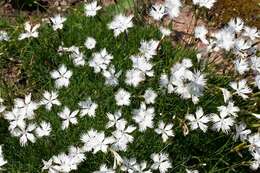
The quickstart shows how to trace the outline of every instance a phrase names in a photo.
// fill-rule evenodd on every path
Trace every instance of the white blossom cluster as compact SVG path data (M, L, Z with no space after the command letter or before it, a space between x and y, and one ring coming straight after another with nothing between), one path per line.
M219 112L218 114L214 113L209 114L205 115L203 109L200 107L196 109L195 115L191 114L186 115L186 117L185 117L189 122L189 124L192 130L199 129L203 131L204 133L206 132L208 128L208 125L211 121L212 125L212 129L219 132L220 130L224 133L229 133L232 127L234 126L236 117L238 116L237 114L240 110L237 106L236 107L232 101L230 101L224 105L217 107Z
M166 88L168 92L169 93L173 93L173 92L181 96L181 98L186 99L192 99L193 103L196 104L199 102L199 96L200 98L203 94L204 89L207 83L206 82L205 75L201 73L203 72L198 71L192 72L190 69L193 65L191 60L185 58L180 62L176 63L171 69L171 73L170 77L166 74L162 74L160 78L160 84L162 88Z
M253 94L253 87L260 89L260 58L255 54L259 48L258 46L260 35L259 30L255 27L250 27L245 25L242 19L238 18L234 18L229 21L228 25L221 29L211 32L203 25L197 26L194 31L195 38L199 39L206 47L206 52L204 49L203 54L198 54L198 61L202 61L204 57L209 56L213 53L218 52L230 52L235 55L235 60L233 60L235 70L239 76L238 80L231 82L227 88L218 88L223 94L225 104L217 107L218 113L210 113L205 115L202 107L198 107L194 115L188 113L185 117L191 130L199 129L206 132L210 125L212 130L229 134L233 134L233 130L235 131L234 136L234 140L240 140L251 144L250 151L254 159L251 166L252 170L257 170L260 166L260 156L257 148L259 140L259 133L253 134L251 136L251 130L247 129L244 122L237 123L238 115L240 108L236 106L233 97L236 95L245 100L250 99L250 95ZM199 97L203 96L203 91L207 86L205 75L198 70L193 72L190 69L193 65L190 59L184 59L172 67L170 77L166 74L162 74L160 80L161 87L167 89L168 93L175 93L186 99L191 98L194 104L199 104ZM154 4L150 10L150 15L154 20L159 21L166 15L167 15L165 2L162 4ZM193 4L210 9L212 8L216 0L193 0ZM253 115L258 119L260 119L259 114L251 113ZM177 6L178 6L179 2L172 0L171 2ZM254 83L251 78L247 79L246 76L254 76ZM178 9L174 11L178 14ZM188 173L193 171L187 170ZM161 124L161 126L165 126L165 124Z
M43 160L43 165L42 170L48 170L49 173L63 173L70 172L74 170L77 170L79 164L86 159L86 158L81 148L73 146L71 146L68 153L62 153L53 156L48 160L47 161Z
M7 111L3 112L4 116L4 117L9 123L9 128L8 128L12 136L18 137L20 142L21 146L24 146L28 144L28 142L35 143L37 138L41 138L45 136L49 136L51 131L52 130L51 125L49 122L43 121L41 123L37 124L33 121L36 117L36 112L35 112L41 105L45 106L47 110L50 110L53 104L59 105L60 104L56 97L56 93L54 92L48 93L50 92L45 92L42 101L38 102L34 102L31 97L31 93L27 95L26 95L24 99L18 98L17 97L14 101L14 106L11 111Z
M122 119L122 115L121 111L118 111L113 114L111 113L107 113L107 118L108 116L109 121L106 126L107 130L108 128L112 128L116 129L112 132L112 134L115 140L112 146L116 151L119 150L117 151L123 150L121 151L126 151L128 144L133 142L134 141L134 137L130 134L133 133L135 131L136 127L127 124L127 122L123 117Z
M158 21L162 19L164 18L162 17L168 16L172 19L173 19L179 16L182 5L181 1L179 0L165 0L165 2L161 4L158 3L153 5L150 11L150 16L154 18L153 19Z
M236 119L237 119L240 108L235 105L234 98L232 102L232 97L236 95L240 97L244 100L248 100L253 93L253 88L256 87L259 91L260 87L260 58L256 54L258 49L257 42L259 42L260 32L254 27L250 27L245 25L242 19L238 18L234 18L229 21L228 25L221 29L212 33L206 29L206 27L202 25L195 28L195 37L199 39L203 44L207 45L206 52L208 54L216 52L227 51L232 52L235 56L235 60L233 60L234 65L234 69L238 76L235 81L231 82L227 88L220 88L223 94L225 105L218 107L219 114L212 113L210 119L213 124L212 128L217 131L221 131L225 133L228 133L235 128L234 140L240 140L250 144L249 150L254 160L251 164L251 168L256 171L259 167L260 159L259 157L260 153L257 148L259 141L259 133L251 134L252 133L250 129L246 129L246 124L243 122L237 123ZM206 129L205 122L207 118L203 118L200 123L196 120L198 125L204 123L203 127L200 129ZM254 113L249 113L258 119L259 119L259 115ZM197 127L192 124L191 123L192 128ZM231 91L227 90L229 86ZM253 77L254 82L251 81ZM252 76L249 78L246 76Z
M106 127L114 129L110 136L106 137L104 131L99 132L93 128L87 132L81 135L82 147L70 146L68 153L62 153L53 156L47 161L42 160L44 165L42 170L46 170L51 173L66 172L77 170L78 165L86 159L85 152L91 152L94 154L100 151L104 153L111 151L115 159L115 164L113 169L108 168L105 164L101 165L100 170L95 172L115 172L115 168L121 165L120 169L123 171L134 172L144 172L148 173L152 170L158 169L163 173L172 167L167 154L153 154L151 157L154 162L149 168L146 160L139 165L135 159L123 159L116 151L126 151L129 143L134 141L132 134L137 128L132 125L128 125L128 122L123 118L120 109L113 114L108 112L107 115L109 121ZM25 96L25 99L16 98L12 111L6 111L6 107L2 104L5 102L1 99L1 113L3 113L5 119L9 121L9 130L12 135L20 138L21 145L24 146L30 142L35 143L37 138L49 136L52 129L50 123L43 121L38 125L32 121L37 117L37 109L43 105L47 111L52 111L53 106L64 106L58 99L58 91L44 91L42 100L38 102L33 101L31 94ZM132 56L131 59L133 63L133 70L137 71L143 79L137 82L133 79L126 79L126 83L130 80L129 84L136 86L141 82L145 80L145 76L153 77L152 63L149 60L158 53L156 53L160 41L151 40L141 42L140 53L138 56ZM94 69L94 73L101 73L106 79L105 84L112 86L116 86L121 72L116 73L115 67L111 62L113 57L105 48L98 52L95 52L87 64ZM78 109L70 110L66 105L57 115L62 121L61 129L65 130L78 123L78 119L86 116L95 117L98 105L89 97L87 99L78 103ZM143 96L145 102L141 103L140 108L133 111L134 116L133 119L139 126L139 130L143 131L147 128L153 128L154 107L150 107L146 108L146 104L154 104L157 94L150 87L145 92ZM55 82L55 86L58 90L69 87L71 78L73 76L73 72L67 68L66 64L61 64L57 70L51 71L50 76ZM116 38L120 33L129 31L127 29L133 27L132 16L127 17L120 14L107 26L114 31ZM75 66L82 66L86 65L86 58L77 46L64 47L63 45L58 48L58 54L69 53L70 58ZM21 40L28 38L37 38L39 34L38 30L41 24L34 24L30 22L25 22L25 32L21 34L18 39ZM131 93L121 88L115 95L115 99L118 106L129 106L131 102ZM62 30L67 19L59 14L50 18L50 22L54 31ZM165 142L171 136L173 136L172 126L165 126L161 123L158 129L156 129L156 133L161 134ZM101 8L96 1L85 5L85 15L94 17ZM90 50L95 49L96 43L94 37L88 37L84 44L86 48ZM1 31L1 40L9 41L9 37L7 32ZM1 149L1 166L7 163L3 158ZM162 31L165 35L169 35L168 30L162 28Z
M162 20L165 16L169 16L171 20L177 17L178 17L181 11L182 4L180 0L165 0L164 3L157 3L153 5L152 6L149 13L152 18L157 21L158 21ZM200 7L204 7L208 9L211 9L216 1L217 0L192 0L192 1L194 5L198 5Z
M207 51L208 53L220 51L221 50L230 51L237 57L234 61L234 67L237 73L242 77L243 75L252 73L255 77L255 84L260 90L260 58L256 55L257 47L257 43L260 38L260 34L256 27L249 27L245 25L241 18L236 18L230 20L227 26L213 33L209 34L208 30L204 26L200 26L196 27L195 32L195 37L201 40L207 47ZM245 99L249 97L246 95L252 92L250 88L248 88L247 83L247 79L241 79L240 81L231 83L231 87L235 90L238 95Z
M136 87L142 82L145 81L146 76L151 77L153 77L154 76L153 65L151 62L152 58L157 54L157 49L159 45L159 41L153 40L153 39L149 41L142 41L141 43L141 47L139 48L140 54L138 55L131 56L130 59L131 59L133 64L131 69L126 72L126 81L125 79L126 84Z
M126 33L128 32L128 28L132 28L133 27L133 23L132 20L134 16L133 15L127 16L122 15L124 14L120 14L116 16L115 16L112 22L108 24L108 28L112 30L113 30L115 38L116 37L118 37L121 33L125 32Z
M97 151L101 151L106 152L107 146L110 139L104 137L104 133L99 133L94 130L90 130L88 133L83 135L81 140L84 141L84 146L82 147L71 146L67 154L65 153L61 153L57 155L52 156L48 161L43 160L43 166L42 170L46 170L50 173L69 172L77 169L79 164L85 160L86 158L84 154L89 149L91 149L87 147L94 147ZM114 155L115 159L115 163L120 163L120 170L124 172L134 173L137 172L148 173L152 173L152 170L157 170L161 173L166 173L172 166L170 159L168 154L164 153L155 153L151 154L152 163L150 164L146 161L139 162L134 158L129 159L123 158L115 151L111 150ZM102 164L99 170L93 172L96 173L115 173L117 167L108 168L106 164ZM98 143L94 142L88 141L94 138L99 138Z

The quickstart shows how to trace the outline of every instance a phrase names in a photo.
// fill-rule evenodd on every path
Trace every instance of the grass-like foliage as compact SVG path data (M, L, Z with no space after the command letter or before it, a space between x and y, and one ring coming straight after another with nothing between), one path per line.
M28 21L20 18L15 25L1 18L0 23L0 65L1 78L0 85L0 171L13 173L24 172L36 173L44 171L52 173L59 172L93 172L99 170L103 173L122 172L181 172L195 173L200 172L248 172L249 167L256 170L260 163L258 123L260 76L260 62L252 32L249 36L251 40L238 46L239 34L237 27L233 32L225 28L208 37L206 28L200 27L195 28L195 39L190 40L195 43L199 40L207 46L207 52L201 53L197 49L178 44L173 47L170 32L172 31L142 21L135 10L135 5L128 1L102 8L97 4L82 4L68 10L67 14L53 16L49 19ZM164 9L163 15L156 4L149 13L153 18L160 20L166 15L170 20L176 16L180 7L177 0L174 8L169 8L171 0L159 7ZM223 62L229 62L227 73L221 73L213 58L216 51L223 52ZM233 25L229 23L229 28L239 26L236 18ZM246 65L240 62L232 63L238 59L246 60ZM232 37L232 42L226 40Z

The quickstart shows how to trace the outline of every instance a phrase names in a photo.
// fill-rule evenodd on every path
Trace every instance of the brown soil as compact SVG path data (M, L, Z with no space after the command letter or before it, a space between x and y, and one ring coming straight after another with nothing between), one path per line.
M214 21L215 21L217 26L227 23L230 19L231 18L236 17L240 17L244 19L245 23L251 26L256 26L254 27L260 28L260 1L258 0L217 0L217 1L210 12L208 17Z
M252 26L256 26L254 27L260 28L260 1L258 0L217 0L212 9L208 10L205 10L209 12L200 16L205 20L210 21L210 24L215 27L220 27L224 24L226 24L230 19L235 17L239 17L243 19L247 25ZM186 0L186 3L190 5L192 4L192 0Z
M0 71L1 77L1 79L7 83L9 85L15 85L15 83L17 83L20 79L21 81L21 64L20 64L17 62L10 62L12 63L7 63L9 64Z

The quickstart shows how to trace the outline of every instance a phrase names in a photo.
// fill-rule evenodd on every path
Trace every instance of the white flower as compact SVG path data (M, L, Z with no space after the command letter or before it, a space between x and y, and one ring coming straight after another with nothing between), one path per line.
M41 122L40 126L36 128L36 131L35 129L37 137L41 138L41 137L45 136L49 136L52 129L51 126L52 125L48 122L42 121L44 122Z
M235 40L235 46L234 44L235 48L235 54L240 55L241 55L242 57L246 55L243 54L243 51L247 50L252 47L252 42L250 40L246 40L242 38L239 38Z
M256 85L260 91L260 75L257 75L255 78Z
M154 104L155 102L156 97L157 99L157 93L153 90L151 88L147 88L149 89L146 89L144 95L143 96L145 100L146 103L149 104Z
M201 7L205 7L209 9L211 9L216 1L217 0L193 0L193 4L195 5L199 5Z
M203 42L201 43L208 44L209 44L208 39L207 41L206 36L208 32L208 31L205 27L204 25L200 25L202 26L197 26L195 29L195 38L197 38L201 40Z
M101 51L93 54L93 56L92 60L89 61L89 66L94 68L94 72L97 73L101 72L101 70L105 70L107 69L109 64L113 58L113 56L112 55L108 53L106 49L102 49Z
M200 62L203 57L202 53L198 53L196 56L197 60L197 62Z
M115 95L116 104L119 106L125 106L123 105L129 106L131 101L130 100L131 94L125 90L121 88L121 89L118 90Z
M99 143L98 144L94 149L93 153L95 154L96 152L101 151L105 153L106 153L109 146L109 145L114 143L115 142L115 138L113 137L105 137L104 132L102 132L97 139Z
M146 41L142 40L140 44L141 44L141 48L140 46L139 50L145 57L146 58L149 60L150 59L157 54L157 49L158 47L160 42L156 40L150 39L152 40ZM136 56L140 58L142 57Z
M63 24L66 20L66 18L61 16L59 13L58 15L54 15L56 16L50 18L50 19L52 23L53 30L55 31L59 29L62 29L63 28Z
M251 113L252 115L258 119L260 119L260 114L255 113Z
M188 83L188 91L191 96L192 100L194 104L198 103L199 99L198 98L203 95L204 88L206 85L206 80L204 74L203 74L199 71L195 71L197 72L193 73L192 78L189 80L192 82Z
M100 167L99 171L95 171L92 173L115 173L115 170L111 169L106 166L106 164L102 164Z
M250 143L250 147L249 150L251 151L255 151L259 153L260 153L260 134L258 133L257 133L250 135L248 138L248 142Z
M7 32L5 31L1 31L0 29L0 41L8 41L10 39Z
M52 166L54 165L52 165L53 163L53 159L52 158L47 161L43 160L42 159L43 165L42 170L49 170L50 173L55 173L55 171L58 172L55 170L54 170Z
M244 31L243 35L250 38L253 42L255 39L260 37L260 35L256 27L251 27L253 28L246 26L244 27Z
M114 65L111 65L108 70L104 70L103 73L103 75L106 79L105 84L111 86L117 86L118 84L118 79L120 76L122 72L123 71L120 71L116 73L116 70Z
M238 126L237 124L235 125L236 131L236 132L233 138L235 140L241 139L239 140L244 141L245 141L250 133L251 133L251 130L247 129L246 128L246 124L243 122L241 122L241 124L240 122Z
M106 153L109 146L109 145L114 143L115 142L115 138L113 137L105 137L104 132L100 132L98 135L97 137L96 135L96 139L93 140L97 140L97 143L95 147L94 145L93 152L94 154L98 152L99 151L103 151L101 152Z
M218 112L219 110L220 114L231 115L235 117L239 116L236 114L240 111L239 107L235 106L234 107L234 103L235 102L229 101L227 106L219 106L218 108Z
M154 153L151 155L151 159L152 159L154 163L152 164L151 169L156 170L158 170L159 168L160 173L165 173L169 170L168 169L172 168L172 165L168 157L169 157L168 154L164 153L158 153L160 154Z
M88 16L92 16L90 17L96 16L98 9L99 11L102 7L97 5L97 1L93 1L93 2L87 4L86 3L84 7L85 9L85 15Z
M199 100L199 97L203 95L203 91L206 84L206 80L203 74L199 71L192 73L188 68L192 66L192 62L188 59L184 59L183 58L182 63L178 63L174 65L171 69L171 72L170 81L166 75L164 79L161 78L161 82L163 80L165 81L164 87L167 87L168 91L168 93L170 93L174 92L180 95L183 99L187 99L192 98L193 104L197 104Z
M140 108L138 109L134 109L133 113L134 117L133 115L133 120L139 125L139 129L142 133L143 132L148 128L153 128L153 119L155 115L154 116L154 111L155 111L153 107L151 107L147 108L145 103L141 103Z
M114 147L117 151L118 150L126 151L128 143L129 143L133 142L134 138L134 137L130 135L136 128L137 127L132 126L128 126L127 128L127 122L124 120L119 120L116 124L116 131L112 132L113 136L115 137L116 141L113 145L113 149Z
M93 150L94 155L96 152L101 151L105 153L106 153L108 148L108 145L114 143L115 139L112 137L105 137L105 136L104 132L98 132L95 130L91 129L88 133L82 135L81 137L81 141L84 143L83 150L87 152Z
M230 129L233 125L235 122L233 117L230 117L226 114L224 114L220 113L220 115L215 114L211 114L211 121L214 123L212 129L218 131L218 133L221 129L222 131L223 132L227 134L230 130Z
M39 33L38 32L37 30L40 26L40 24L38 24L34 25L34 26L29 23L31 22L27 22L24 24L24 28L26 32L19 35L18 40L22 40L26 38L31 38L29 37L37 38Z
M170 18L172 19L179 16L180 12L180 8L182 5L180 1L181 0L166 0L164 4L166 8L166 11Z
M78 47L72 46L69 51L71 52L70 57L73 61L74 65L79 66L83 66L85 65L85 61L84 59L85 57L83 53L81 52L80 51Z
M33 133L36 127L36 125L34 124L29 124L27 127L25 126L18 129L17 128L16 135L18 137L20 137L20 141L19 139L21 146L25 146L28 142L29 141L33 143L35 143L36 139Z
M121 111L117 111L113 114L112 113L108 113L106 114L109 120L109 121L106 126L107 129L116 125L121 117L122 117L122 115Z
M152 173L152 171L148 168L147 163L146 161L141 162L140 164L138 163L137 162L135 158L131 158L131 159L124 158L123 163L122 167L121 165L121 169L123 172L134 173Z
M160 121L158 126L159 127L155 129L155 131L157 134L161 134L162 136L163 142L166 142L167 141L169 137L174 137L174 133L172 129L173 125L174 124L166 124L162 121Z
M168 93L170 93L174 92L180 95L182 97L180 98L187 99L191 98L191 94L189 88L188 89L188 85L185 84L184 81L180 80L178 80L175 78L171 78L171 83L173 84L173 85L169 85L168 86ZM195 100L197 102L198 100L199 99ZM172 86L175 85L173 86L177 86L175 87Z
M79 164L79 163L83 162L86 158L84 154L84 152L82 148L80 147L71 146L69 147L69 151L68 155L74 160L74 162Z
M39 104L31 100L31 93L27 95L26 94L25 99L16 98L14 101L15 102L14 106L15 108L20 110L20 114L22 114L26 117L24 118L33 119L35 114L34 112L37 108L38 110Z
M206 132L208 127L207 124L210 120L208 116L207 118L206 114L204 117L204 114L203 110L200 106L199 109L198 107L195 113L195 117L193 114L189 114L184 117L188 120L189 120L189 125L190 125L192 130L198 129L198 128L202 130L205 133Z
M146 161L142 161L140 164L136 164L134 167L137 172L144 173L152 173L152 172L148 165Z
M45 107L49 112L54 104L55 105L60 106L61 104L59 100L57 99L58 97L58 93L54 91L48 92L49 91L45 91L43 95L43 98L40 103L41 105L45 105Z
M53 70L55 71L51 72L51 76L54 80L55 78L55 84L57 88L65 87L69 87L68 86L70 82L70 79L72 75L72 71L69 71L65 65L61 65L58 70Z
M85 65L85 59L84 59L85 57L83 53L81 51L80 53L79 47L73 46L66 48L68 47L64 47L60 46L58 50L59 54L64 53L62 52L67 52L72 53L68 56L71 57L69 58L73 60L73 64L76 66L81 66Z
M235 43L235 34L228 29L230 28L224 28L220 30L214 34L213 35L216 39L216 43L217 47L225 49L227 51L228 51L233 48L233 47Z
M163 73L164 74L161 74L159 83L161 88L167 88L169 84L169 80L168 75Z
M78 123L76 115L78 114L79 110L76 110L72 112L70 110L68 107L64 107L63 111L59 113L58 114L59 117L63 120L62 123L62 130L66 129L67 128L68 128L70 123L75 125L76 124Z
M16 127L17 128L21 128L25 126L25 118L24 114L21 113L20 109L14 108L11 112L7 112L4 114L4 118L9 121L9 129L11 132L11 133L15 132Z
M166 13L165 12L165 6L162 4L156 4L152 6L149 14L150 14L151 17L153 17L153 19L158 21L161 20Z
M199 171L198 170L194 170L186 169L186 173L199 173Z
M183 59L181 63L176 63L171 69L171 75L169 80L168 77L164 75L162 79L162 75L161 77L161 82L163 82L164 87L168 88L168 93L172 93L174 92L180 95L183 99L187 99L191 98L194 104L198 103L199 99L199 97L203 95L203 91L206 84L206 80L203 74L199 71L197 71L194 73L189 70L190 67L192 67L192 63L190 59Z
M160 31L163 36L163 37L168 36L170 36L171 32L171 30L167 28L160 26Z
M0 96L0 113L3 113L5 111L6 107L3 103L4 101ZM1 116L0 115L0 117L1 117Z
M91 117L95 117L95 113L98 106L97 104L92 101L90 97L88 98L84 101L79 103L80 109L80 116L82 117L86 115L90 116Z
M249 94L253 91L248 87L247 82L244 78L242 81L241 79L238 83L236 82L231 82L230 85L236 92L234 93L237 94L243 98L243 99L247 99L249 97L245 94Z
M228 24L230 29L235 32L237 33L241 32L244 26L244 23L242 19L238 17L236 18L232 18L229 22Z
M179 62L174 65L173 66L171 69L171 73L172 77L170 78L175 78L177 80L182 80L187 79L189 80L193 78L193 73L188 69L191 68L193 66L192 61L189 59L184 58L180 64Z
M141 71L148 76L151 77L154 75L154 71L152 69L153 66L145 57L141 56L131 56L130 59L132 60L133 64L133 68L136 69L140 70Z
M224 100L225 103L227 103L227 100L228 102L231 97L231 94L228 90L224 88L220 88L222 92Z
M6 163L7 165L7 162L4 158L3 154L2 145L0 145L0 172L2 168L2 165L3 167Z
M257 152L251 152L251 156L252 155L254 159L255 160L251 161L250 165L250 169L256 171L257 171L260 165L260 154Z
M96 44L96 40L92 37L88 37L85 42L84 44L86 48L87 48L91 50L91 49L95 48Z
M235 68L237 72L241 75L243 75L245 72L249 71L249 65L246 59L240 58L242 59L236 59L234 62Z
M130 69L132 70L128 70L126 73L126 76L125 83L129 85L131 85L135 87L136 87L140 84L139 83L144 81L145 79L145 75L141 70L137 69Z
M255 71L256 73L257 71L260 75L260 57L254 56L252 57L251 58L251 69Z
M136 165L138 165L138 164L135 158L129 158L131 159L124 158L123 163L123 164L120 169L124 172L133 173L138 171L135 169Z
M112 29L114 31L114 35L115 37L119 36L120 33L124 32L128 32L128 28L132 28L133 26L132 20L133 16L134 15L126 16L125 16L121 14L120 14L116 16L115 16L112 22L108 24L109 29Z
M64 154L66 153L62 153L57 156L53 156L52 158L53 162L50 168L49 167L49 171L52 173L55 173L62 172L67 173L73 170L77 170L77 164L79 164L75 158L69 155ZM52 171L53 169L53 172Z
M83 134L80 139L81 139L81 140L84 144L83 149L85 152L93 150L93 148L97 145L97 141L96 139L98 135L98 134L97 130L93 129L90 129L87 133Z

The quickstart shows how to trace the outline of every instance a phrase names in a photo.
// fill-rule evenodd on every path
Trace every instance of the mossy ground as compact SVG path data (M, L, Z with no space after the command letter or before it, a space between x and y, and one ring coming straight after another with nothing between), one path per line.
M235 17L239 17L243 19L244 19L245 23L251 26L256 26L254 27L260 28L260 1L256 0L217 0L216 3L213 8L210 12L210 17L213 17L209 20L211 20L215 22L219 25L227 23L231 18Z
M239 17L243 19L247 25L252 26L259 28L260 28L260 2L257 0L217 0L211 10L207 10L206 9L207 13L205 13L200 17L204 18L206 23L213 27L220 27L226 24L230 19L235 17ZM187 4L191 4L193 0L186 0Z

